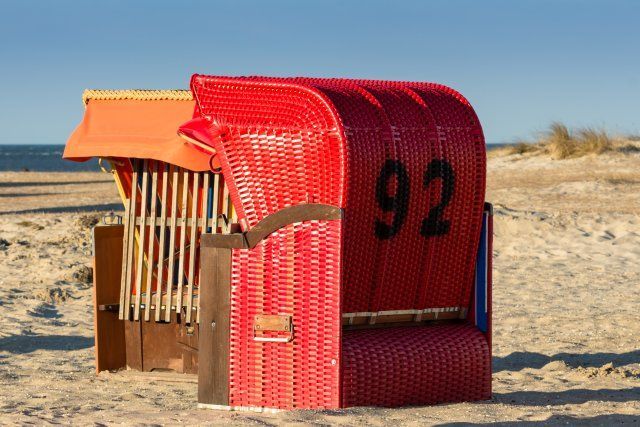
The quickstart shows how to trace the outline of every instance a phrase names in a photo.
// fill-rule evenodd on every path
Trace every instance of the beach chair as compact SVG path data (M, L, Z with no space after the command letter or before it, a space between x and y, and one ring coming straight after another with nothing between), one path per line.
M88 92L85 118L66 146L65 157L76 160L99 156L110 160L126 207L121 225L97 227L94 232L94 271L97 369L170 370L198 374L198 405L203 408L267 410L336 408L362 405L405 406L491 398L491 207L485 203L485 144L479 121L468 102L459 93L437 84L325 79L228 78L195 75L189 91Z
M172 371L180 373L197 373L199 298L199 239L202 234L228 231L235 214L222 175L211 173L210 154L188 145L175 133L179 126L193 116L194 104L190 91L85 91L83 98L86 107L84 119L69 139L64 154L66 159L82 161L95 156L101 158L113 174L124 208L124 213L115 225L94 228L94 267L96 366L97 371L126 368L142 371Z
M239 233L208 235L201 238L201 263L199 369L199 407L253 409L333 408L365 405L400 406L487 399L491 396L490 308L491 210L485 203L485 146L480 124L470 104L457 92L437 84L324 79L229 78L195 75L191 83L200 129L207 126L242 229Z

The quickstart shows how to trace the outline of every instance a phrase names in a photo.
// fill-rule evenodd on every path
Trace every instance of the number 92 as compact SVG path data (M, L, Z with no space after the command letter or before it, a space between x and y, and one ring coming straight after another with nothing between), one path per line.
M395 236L401 229L406 219L408 213L410 194L410 180L405 165L398 160L387 159L384 164L376 182L376 200L382 212L394 212L393 218L390 224L378 218L375 221L375 235L380 239L389 239ZM425 237L439 236L447 234L450 229L450 221L443 218L445 208L451 202L455 188L455 174L449 162L445 159L434 159L428 164L423 177L423 185L425 189L436 179L442 179L440 202L429 210L427 216L423 218L420 230L420 234ZM397 183L395 195L388 195L388 187L394 177Z

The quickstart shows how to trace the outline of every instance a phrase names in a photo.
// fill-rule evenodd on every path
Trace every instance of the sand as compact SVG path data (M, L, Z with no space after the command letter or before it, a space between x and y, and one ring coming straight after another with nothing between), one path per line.
M0 173L0 406L1 424L175 424L400 425L510 424L521 421L544 424L584 424L640 423L640 153L614 153L557 162L545 157L515 155L491 158L489 166L487 199L495 203L494 326L494 398L486 402L395 409L358 408L341 411L298 411L275 414L254 414L196 410L196 384L189 383L144 382L132 372L94 374L91 287L86 267L91 263L90 225L104 212L119 208L119 197L108 173Z

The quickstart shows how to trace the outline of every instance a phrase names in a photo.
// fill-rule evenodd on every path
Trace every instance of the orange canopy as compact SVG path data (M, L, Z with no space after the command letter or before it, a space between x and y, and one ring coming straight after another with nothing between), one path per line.
M194 109L194 102L189 91L87 91L84 95L86 110L83 120L69 138L63 156L66 160L85 161L93 157L111 157L153 159L173 164L194 171L202 171L209 170L209 160L211 156L193 147L176 134L179 126L192 118Z

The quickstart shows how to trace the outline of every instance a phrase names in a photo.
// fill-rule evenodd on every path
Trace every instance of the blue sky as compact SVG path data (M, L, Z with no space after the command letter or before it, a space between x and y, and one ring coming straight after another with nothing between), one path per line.
M0 0L0 143L63 143L82 116L81 92L86 88L186 88L192 72L232 75L258 74L284 76L298 75L432 81L447 84L462 92L474 104L489 142L508 142L520 137L530 137L553 120L561 120L573 126L603 126L615 132L640 133L640 1L537 0L359 1L248 1L230 2L196 1L26 1Z

